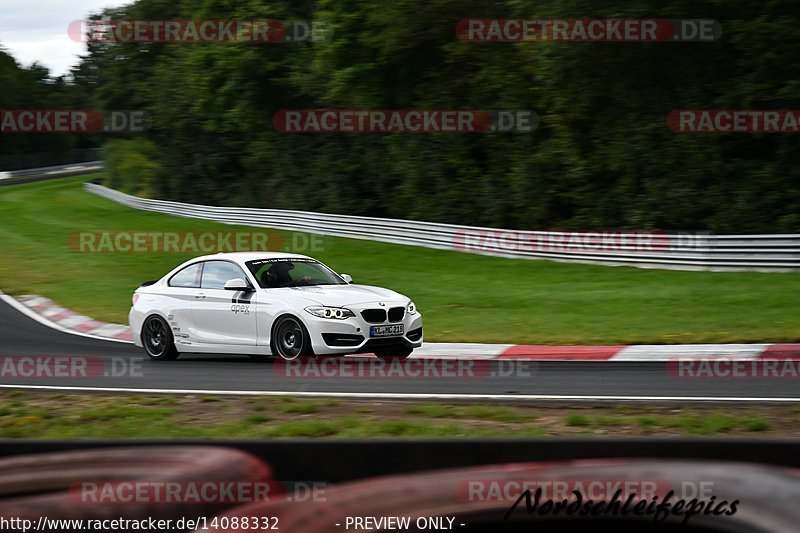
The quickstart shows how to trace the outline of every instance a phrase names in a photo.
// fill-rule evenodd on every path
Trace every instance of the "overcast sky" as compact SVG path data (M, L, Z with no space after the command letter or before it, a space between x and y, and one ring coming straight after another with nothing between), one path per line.
M85 43L72 41L67 31L71 22L86 19L89 14L100 12L103 8L121 6L134 0L0 0L0 45L21 64L27 66L36 61L48 67L53 76L65 74L71 66L77 64L79 55L86 52Z

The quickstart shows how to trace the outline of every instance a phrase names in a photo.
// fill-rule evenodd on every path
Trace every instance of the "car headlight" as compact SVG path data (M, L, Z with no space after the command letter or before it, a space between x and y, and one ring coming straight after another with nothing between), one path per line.
M416 314L417 312L416 307L413 301L410 301L407 307L407 313L410 315Z
M354 313L348 309L336 307L327 307L322 306L318 307L309 307L305 308L305 311L317 317L322 318L334 319L341 320L353 317L355 317Z

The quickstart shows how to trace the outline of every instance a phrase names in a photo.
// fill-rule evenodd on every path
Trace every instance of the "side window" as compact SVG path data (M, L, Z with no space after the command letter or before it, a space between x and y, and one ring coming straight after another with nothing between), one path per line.
M224 261L206 261L203 271L201 287L205 289L223 289L226 282L231 279L238 278L247 279L243 271L236 265L232 263Z
M200 288L200 279L201 263L197 263L186 267L175 274L171 277L168 283L171 287Z

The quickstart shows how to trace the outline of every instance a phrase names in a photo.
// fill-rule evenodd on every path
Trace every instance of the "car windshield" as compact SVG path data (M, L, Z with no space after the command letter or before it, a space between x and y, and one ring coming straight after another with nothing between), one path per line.
M343 285L347 283L330 269L317 261L311 259L295 258L278 258L248 261L246 265L258 282L261 288L298 287L324 285Z

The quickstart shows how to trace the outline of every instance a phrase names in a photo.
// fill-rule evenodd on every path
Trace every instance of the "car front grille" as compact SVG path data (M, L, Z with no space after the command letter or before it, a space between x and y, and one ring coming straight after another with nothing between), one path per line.
M388 310L388 318L389 322L398 322L402 321L405 313L405 307L395 307Z
M386 309L366 309L361 312L362 317L365 321L371 323L382 323L386 321Z

